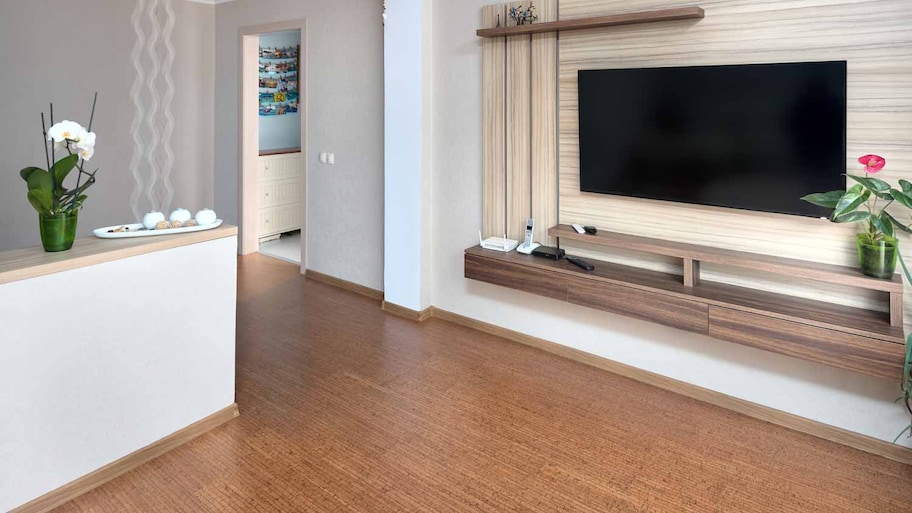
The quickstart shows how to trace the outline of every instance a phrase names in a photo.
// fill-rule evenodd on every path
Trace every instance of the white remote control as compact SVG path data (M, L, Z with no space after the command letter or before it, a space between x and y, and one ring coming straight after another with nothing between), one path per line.
M584 228L579 224L573 224L571 225L576 232L580 234L584 234L585 232Z

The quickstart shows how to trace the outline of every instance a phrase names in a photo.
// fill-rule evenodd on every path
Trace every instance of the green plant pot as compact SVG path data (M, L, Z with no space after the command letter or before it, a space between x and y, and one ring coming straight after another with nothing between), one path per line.
M43 246L46 252L57 252L70 250L74 242L78 217L78 211L74 211L70 213L50 215L39 214L40 228L40 233Z
M868 233L862 233L857 235L857 249L860 268L864 275L882 279L889 279L894 275L898 251L898 242L896 238L884 236L879 240L873 240Z

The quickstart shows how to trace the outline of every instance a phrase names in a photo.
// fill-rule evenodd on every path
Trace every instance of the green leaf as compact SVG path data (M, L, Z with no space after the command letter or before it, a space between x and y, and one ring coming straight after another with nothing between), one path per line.
M804 196L801 199L809 203L826 208L835 208L840 198L847 193L846 191L841 190L837 191L832 191L824 193L816 193ZM859 189L858 193L860 193L861 186L858 185Z
M879 216L871 216L870 221L878 231L888 236L893 237L894 235L893 225L889 217L884 213Z
M851 192L846 192L838 201L832 214L832 218L835 219L835 218L854 211L866 201L870 196L870 192L866 190L863 194L858 194Z
M28 200L36 210L40 213L48 214L51 213L53 206L53 200L50 191L39 189L33 189L28 192Z
M35 167L26 167L28 168L23 168L20 172L20 176L21 176L23 180L28 181L28 177L30 176L32 172L37 171L43 171L45 170Z
M898 180L898 181L903 191L904 192L908 193L912 193L912 182L902 179Z
M912 229L908 226L901 224L897 219L887 212L883 212L882 215L889 219L895 227L899 229L904 232L912 234ZM912 283L912 280L909 281Z
M27 181L29 190L41 190L45 191L51 196L53 187L50 173L44 170L35 168L28 176Z
M56 178L58 186L62 185L67 176L75 167L79 158L78 154L73 154L62 158L53 165L51 170Z
M882 180L874 178L851 175L846 174L846 176L854 180L873 192L884 193L890 190L890 185L886 182Z
M849 212L845 214L831 219L833 222L840 223L845 223L863 221L868 220L871 216L870 212L864 211L856 211L852 212Z
M908 208L912 208L912 197L903 192L896 189L891 189L890 191L891 197L895 200Z

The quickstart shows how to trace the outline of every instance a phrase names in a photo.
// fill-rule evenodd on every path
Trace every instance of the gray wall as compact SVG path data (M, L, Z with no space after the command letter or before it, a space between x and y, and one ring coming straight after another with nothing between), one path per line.
M259 116L259 150L285 149L299 147L301 143L300 113L291 113L279 116ZM260 47L293 47L299 45L301 40L300 30L293 30L263 34L260 38Z
M38 114L53 100L57 120L70 119L87 125L93 91L99 91L99 104L93 129L98 137L95 157L90 164L101 169L80 217L79 234L88 235L92 228L133 221L129 202L134 184L129 167L134 145L129 131L134 111L129 92L135 75L130 56L135 37L130 20L134 1L82 0L76 4L59 0L0 0L0 92L0 153L3 157L3 168L0 172L0 251L40 244L37 215L26 199L26 188L17 171L30 165L46 167ZM173 35L176 55L173 71L177 92L172 104L176 122L172 143L176 162L172 176L176 194L173 204L195 209L212 204L214 88L214 6L180 0L174 0L177 21Z
M380 0L304 0L293 2L282 0L238 0L216 5L215 175L215 207L230 224L238 222L238 62L238 28L272 22L307 18L306 51L301 63L308 68L307 98L308 134L307 254L308 268L377 289L383 288L383 99L382 4ZM319 152L336 153L335 166L319 164Z

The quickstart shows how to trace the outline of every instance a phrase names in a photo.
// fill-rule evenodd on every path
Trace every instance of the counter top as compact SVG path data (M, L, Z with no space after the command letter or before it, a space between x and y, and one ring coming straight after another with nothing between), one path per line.
M8 283L89 266L140 255L237 235L238 227L224 224L216 229L180 234L118 239L102 239L94 237L77 238L72 249L64 252L48 253L40 246L4 252L0 252L0 284Z

